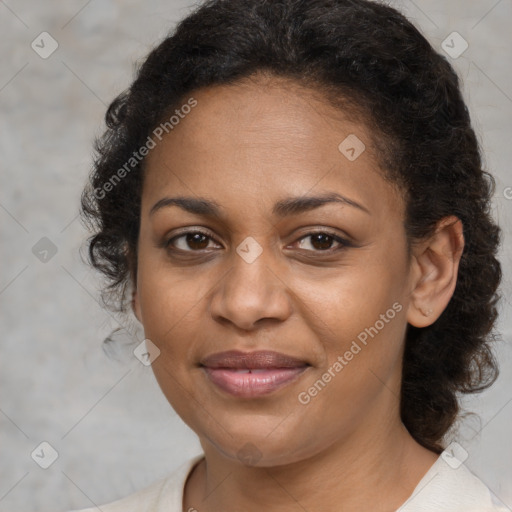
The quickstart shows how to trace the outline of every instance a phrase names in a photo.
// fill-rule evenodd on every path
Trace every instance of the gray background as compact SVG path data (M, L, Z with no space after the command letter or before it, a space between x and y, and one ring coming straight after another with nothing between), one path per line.
M91 164L93 136L102 132L105 106L130 83L135 64L191 9L191 1L78 0L66 1L0 0L0 165L2 180L0 191L0 301L2 324L0 371L0 511L58 511L104 503L130 493L166 475L201 448L194 434L182 423L163 397L151 372L130 353L144 335L134 324L127 325L130 335L121 335L110 357L105 355L100 342L118 325L119 319L104 311L98 302L98 278L82 261L78 252L87 235L77 216L80 193ZM466 463L508 506L512 508L512 324L510 304L512 201L506 187L512 186L512 76L512 0L404 0L391 3L411 18L440 52L442 41L455 30L470 44L462 56L451 60L463 81L464 93L485 153L485 166L496 175L495 214L503 228L505 237L501 256L505 272L499 329L504 340L500 347L501 377L492 389L467 401L467 409L477 412L481 418L469 417L454 438L470 453ZM42 441L50 442L60 456L48 469L39 468L30 455ZM50 33L60 46L51 56L44 60L30 46L44 30ZM57 249L44 255L37 243Z

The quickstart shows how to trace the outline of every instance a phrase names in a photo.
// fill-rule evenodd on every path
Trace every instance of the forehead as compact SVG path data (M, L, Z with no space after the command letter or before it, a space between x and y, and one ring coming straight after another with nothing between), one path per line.
M384 207L396 209L398 193L383 177L379 167L371 128L329 104L318 91L308 89L286 79L253 78L239 83L199 89L191 95L198 103L157 145L146 158L143 198L143 209L149 210L149 201L156 201L164 192L206 196L217 195L216 201L241 202L269 197L276 199L283 195L303 195L311 191L336 191L368 203L379 201Z

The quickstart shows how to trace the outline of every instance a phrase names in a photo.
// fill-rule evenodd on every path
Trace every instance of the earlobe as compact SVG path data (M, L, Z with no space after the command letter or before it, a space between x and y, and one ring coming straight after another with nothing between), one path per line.
M413 256L413 285L407 319L410 324L416 327L425 327L434 323L445 309L453 295L456 285L459 265L464 246L463 226L461 220L454 216L449 216L439 222L435 232L430 238L415 248Z

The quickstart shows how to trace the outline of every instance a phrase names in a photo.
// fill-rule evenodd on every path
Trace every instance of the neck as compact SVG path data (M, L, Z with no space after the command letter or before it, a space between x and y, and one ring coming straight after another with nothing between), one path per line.
M395 425L370 434L360 427L350 437L333 443L320 453L294 463L279 466L263 467L244 466L240 461L225 457L217 448L206 442L202 442L206 457L195 469L187 483L184 498L185 510L195 509L201 512L211 512L221 510L242 510L253 511L264 509L268 511L325 510L341 509L345 512L352 512L368 509L374 512L396 510L407 500L420 480L437 459L438 455L424 448L413 439L399 420Z

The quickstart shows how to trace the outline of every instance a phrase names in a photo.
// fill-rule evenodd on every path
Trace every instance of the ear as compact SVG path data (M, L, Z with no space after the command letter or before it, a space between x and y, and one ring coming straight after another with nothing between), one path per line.
M142 325L142 317L139 298L138 295L137 289L134 289L132 293L132 297L131 304L132 310L139 321Z
M412 284L411 289L411 299L407 314L407 322L416 327L425 327L434 323L442 313L450 301L456 286L459 265L464 247L463 223L456 216L449 216L439 222L433 235L413 248L411 271Z

